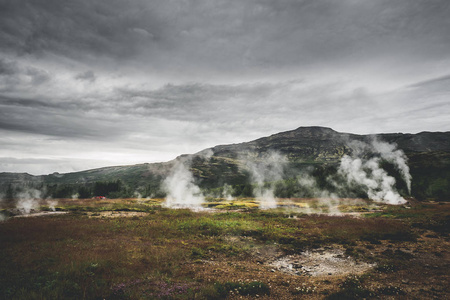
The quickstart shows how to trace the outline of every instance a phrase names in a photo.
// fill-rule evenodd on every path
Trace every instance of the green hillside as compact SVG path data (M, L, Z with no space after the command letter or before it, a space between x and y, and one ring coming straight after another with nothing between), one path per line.
M10 198L21 191L32 188L42 191L44 197L54 197L58 198L75 196L84 197L100 196L117 197L132 197L138 195L145 197L165 197L165 192L161 185L162 181L169 175L174 165L182 161L188 166L196 182L206 195L211 194L219 197L225 184L232 187L234 196L249 196L254 187L256 179L251 174L251 165L264 163L273 152L279 156L283 171L281 178L271 179L266 177L267 184L273 185L279 197L313 196L310 191L301 190L295 180L304 173L315 179L318 188L334 191L327 180L335 177L341 158L345 155L355 154L355 145L369 145L374 139L395 145L406 154L412 178L412 189L411 196L422 199L450 200L450 132L424 132L416 134L405 134L399 133L371 135L357 135L337 132L329 128L319 127L301 127L295 130L280 133L245 143L215 146L195 154L183 155L170 162L108 167L78 172L62 174L56 173L43 176L34 176L22 173L0 173L0 188L5 198ZM392 176L396 178L396 186L402 195L409 196L406 186L397 170L387 162L383 162L384 169ZM364 196L358 190L339 191L341 196ZM361 156L369 157L373 154L365 148Z

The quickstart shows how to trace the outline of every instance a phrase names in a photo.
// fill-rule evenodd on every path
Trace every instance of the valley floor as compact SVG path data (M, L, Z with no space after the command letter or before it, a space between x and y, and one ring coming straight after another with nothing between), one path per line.
M450 203L411 203L407 206L378 206L367 201L345 199L332 204L345 214L334 214L322 205L324 200L304 199L284 200L280 208L269 210L260 210L244 203L254 203L254 199L242 199L236 204L220 204L222 208L196 211L163 208L157 200L122 199L118 200L60 200L56 213L43 206L48 214L25 218L10 217L0 223L0 299L235 299L250 298L273 299L449 299L450 240L449 235ZM304 203L308 203L307 208L316 209L306 214Z

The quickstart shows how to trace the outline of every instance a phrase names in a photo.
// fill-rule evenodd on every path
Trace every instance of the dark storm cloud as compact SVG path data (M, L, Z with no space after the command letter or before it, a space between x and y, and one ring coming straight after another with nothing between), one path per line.
M375 1L288 0L284 1L259 0L243 1L208 0L198 1L93 1L89 0L72 1L46 0L22 1L4 1L0 8L0 47L5 50L24 54L43 55L53 53L97 64L108 63L108 67L126 62L135 68L147 70L162 69L167 72L181 71L202 72L232 72L237 69L248 72L264 70L296 69L318 64L350 64L368 59L379 59L388 56L405 62L414 58L435 59L446 57L450 44L448 33L449 23L450 3L444 0L392 1L383 0ZM102 62L110 57L116 61Z
M15 98L0 96L0 130L20 132L51 136L80 139L81 138L87 139L114 140L121 135L120 127L115 129L115 135L104 135L110 126L109 121L103 117L98 104L96 107L94 103L87 104L80 101L65 101L55 102L45 99L29 99Z
M429 87L439 85L446 85L444 86L450 87L450 75L445 75L447 76L443 76L436 78L434 78L423 81L409 85L409 87L415 87L413 88L420 87Z
M23 67L15 61L11 61L3 59L0 59L0 91L13 91L22 89L28 87L34 87L38 86L47 82L51 79L51 75L46 71L38 68L32 67Z
M152 114L161 116L165 118L192 120L196 119L200 115L213 117L217 114L224 114L231 117L230 113L241 114L239 107L247 105L261 108L256 113L260 113L264 106L272 103L263 103L271 95L278 93L284 88L288 88L291 83L272 84L268 83L240 85L222 85L200 84L196 83L194 84L176 85L170 84L155 90L119 90L122 95L119 99L127 99L127 103L133 103L130 107L132 113L147 115ZM250 111L242 111L242 113L247 113Z
M51 52L76 57L86 55L103 55L124 58L134 54L139 43L139 39L132 34L133 29L140 26L144 26L158 32L160 26L150 10L142 5L132 5L128 2L122 1L70 1L48 0L20 1L4 1L0 7L2 24L1 47L24 54L27 53L40 55L46 52Z
M91 70L84 72L79 74L75 76L76 79L81 80L85 80L90 82L94 82L96 79L96 77L93 71Z
M351 131L355 123L361 128L369 129L372 123L365 122L370 118L375 119L377 123L383 123L385 119L405 111L409 111L418 117L434 112L445 100L432 95L447 92L444 84L439 90L430 90L425 87L416 87L413 91L401 90L387 98L362 89L344 88L342 83L314 84L303 81L286 81L288 82L232 85L192 84L175 85L169 84L157 89L118 89L109 94L93 98L75 98L57 101L53 99L29 99L0 96L0 129L17 131L70 138L79 138L107 140L127 139L127 135L133 132L148 132L152 122L163 122L159 129L162 136L175 134L170 122L179 122L194 134L210 139L219 132L227 131L231 134L244 128L260 127L261 134L270 129L285 130L297 127L300 122L312 125L318 123ZM413 126L412 122L401 119L405 128ZM420 101L411 102L413 98ZM185 130L179 126L178 130Z
M15 62L7 61L3 59L0 59L0 76L11 76L16 74L19 70L16 63Z
M31 159L58 156L57 161L42 161L49 173L54 165L60 172L71 158L79 157L76 168L107 158L118 164L130 161L130 157L139 157L144 161L163 160L219 144L241 142L300 126L317 125L328 126L340 131L360 133L436 130L448 130L449 96L449 70L450 28L450 2L445 0L373 0L279 0L185 0L150 1L146 0L0 0L0 145L0 163L2 156L9 171L16 165L38 169ZM24 160L14 162L16 156Z
M33 99L17 98L2 96L0 96L0 105L6 108L15 109L19 109L22 107L28 109L40 109L45 110L50 113L54 110L65 111L69 113L73 113L91 111L91 110L100 109L101 103L82 101L82 99L75 99L67 101L55 101L51 99Z

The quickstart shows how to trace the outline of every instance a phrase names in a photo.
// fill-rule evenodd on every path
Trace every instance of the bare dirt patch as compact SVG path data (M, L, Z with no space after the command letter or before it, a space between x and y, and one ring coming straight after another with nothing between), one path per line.
M102 212L89 212L87 213L88 217L93 218L113 218L132 217L143 217L148 215L148 213L147 212L143 212L123 211L104 211Z
M346 256L343 249L327 247L303 252L298 254L283 256L268 262L269 266L273 267L272 271L278 271L289 274L294 275L320 276L324 276L354 274L361 274L367 271L376 265L358 261L349 256Z
M31 217L35 217L46 216L57 215L66 214L69 212L57 211L43 211L41 212L40 212L24 214L15 215L14 217L16 218Z

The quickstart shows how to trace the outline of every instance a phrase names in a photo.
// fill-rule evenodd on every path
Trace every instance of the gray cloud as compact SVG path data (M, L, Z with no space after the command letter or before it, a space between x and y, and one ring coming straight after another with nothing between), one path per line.
M140 25L151 27L157 27L156 17L152 17L150 9L141 9L142 5L130 5L122 1L79 1L70 3L52 0L50 1L8 1L2 5L2 46L24 54L28 53L40 55L46 52L61 53L75 57L85 54L84 50L99 55L109 55L113 57L127 57L135 52L136 39L128 31Z
M425 115L442 108L443 100L422 88L410 92L408 88L388 95L373 94L363 89L353 89L338 83L317 85L301 81L287 81L289 82L233 85L192 84L178 85L167 85L157 89L120 89L94 99L71 99L64 101L57 101L50 99L22 99L2 97L0 103L2 107L0 127L4 129L71 138L91 138L103 140L116 140L125 138L134 131L155 133L146 126L159 122L160 135L179 137L170 124L179 123L178 130L192 130L207 140L218 131L238 132L245 128L250 131L254 128L262 128L257 132L263 135L265 130L285 130L297 127L300 122L312 125L316 122L338 129L361 133L368 132L376 133L378 128L373 122L361 123L369 118L376 119L380 124L396 115L414 112L416 116ZM401 120L404 124L403 130L419 131L414 122ZM428 98L426 102L409 103L411 97ZM115 134L105 135L107 131ZM354 124L360 124L356 129Z
M51 80L51 75L46 71L42 69L37 68L30 66L25 67L21 65L15 61L0 59L0 92L12 92L29 88L34 88L46 83Z
M113 164L113 161L102 161L91 159L81 159L72 157L51 159L45 158L22 158L4 157L0 157L0 167L3 172L26 172L35 175L43 175L55 172L61 172L76 171L82 169L101 167L103 167L107 164Z
M108 64L108 68L125 63L147 71L156 69L170 73L188 70L192 73L229 73L237 70L253 74L262 70L280 72L308 69L319 64L346 65L361 62L368 59L377 60L390 56L394 65L410 62L418 57L429 60L446 58L450 44L448 35L450 4L445 0L421 1L370 1L292 0L279 2L258 0L244 1L167 1L161 2L143 1L92 1L84 0L71 3L56 0L36 1L8 1L1 6L0 47L10 51L41 56L51 53L62 55L96 64Z
M0 158L12 158L1 167L12 171L17 158L17 169L36 168L33 159L41 159L49 172L52 167L62 172L68 163L67 170L105 163L104 157L114 164L164 160L219 144L241 142L300 126L321 125L352 133L442 131L449 130L449 96L450 2L443 0L392 1L272 0L228 1L224 0L153 1L87 0L71 1L47 0L0 1L0 92ZM79 159L75 167L69 164L70 159Z
M18 68L16 63L14 62L7 61L3 59L0 59L0 76L9 76L14 75L18 72Z
M95 82L96 78L96 77L93 71L91 70L84 72L79 74L75 76L75 79L81 80L85 80L91 82Z
M423 87L430 87L438 85L445 85L446 87L450 86L450 75L444 75L446 76L441 76L437 78L434 78L423 81L409 85L408 87L414 87L412 88Z

